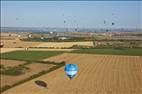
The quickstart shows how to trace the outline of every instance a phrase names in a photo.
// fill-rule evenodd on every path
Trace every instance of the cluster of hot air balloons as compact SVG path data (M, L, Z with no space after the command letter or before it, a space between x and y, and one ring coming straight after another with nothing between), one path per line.
M113 21L111 24L112 26L116 24L114 23ZM106 20L104 20L104 24L106 24Z

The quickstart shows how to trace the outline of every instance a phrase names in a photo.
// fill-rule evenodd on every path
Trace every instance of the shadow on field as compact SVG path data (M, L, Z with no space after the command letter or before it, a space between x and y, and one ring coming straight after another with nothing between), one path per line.
M40 80L36 80L35 83L37 85L42 87L47 88L47 83L45 82Z

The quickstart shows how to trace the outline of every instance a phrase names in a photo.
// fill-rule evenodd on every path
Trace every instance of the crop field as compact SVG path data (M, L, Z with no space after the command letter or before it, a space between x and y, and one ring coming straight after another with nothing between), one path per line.
M26 63L24 62L26 61L21 61L11 60L7 60L1 59L0 62L1 62L0 65L3 65L7 67L13 67L18 65Z
M37 63L33 63L25 65L26 68L29 68L25 70L24 68L22 71L22 73L18 74L19 70L18 72L18 67L17 70L14 71L18 73L13 74L15 73L11 73L9 72L10 73L6 73L3 75L2 73L1 80L1 85L2 87L8 85L12 85L16 83L29 77L42 71L45 71L54 66L50 64L44 64ZM15 70L13 69L15 68L11 69L11 71Z
M64 61L68 63L73 63L78 65L79 69L79 71L75 78L71 80L65 75L63 67L47 74L20 85L10 89L2 93L3 94L142 94L142 61L142 57L140 56L135 56L107 55L103 55L83 54L76 54L67 53L53 57L45 59L43 60L46 61L55 61L57 62ZM47 85L48 87L46 88L39 86L34 82L38 80L44 81Z
M93 46L93 42L91 41L84 42L86 41L82 42L45 42L44 44L44 42L38 45L35 46L38 47L48 47L61 48L65 48L72 47L74 45L89 46Z
M39 48L28 48L28 51L69 51L67 52L72 51L76 49L53 49ZM1 49L0 53L3 53L15 51L25 51L27 49L23 48L1 48L0 51Z
M52 48L50 47L55 48L65 48L72 47L74 45L91 46L93 46L93 42L91 41L77 42L32 42L28 41L27 43L27 41L13 40L2 40L0 41L4 43L4 47L7 48L20 48L35 47L42 47L47 48L45 47Z
M103 48L101 49L81 49L72 51L72 53L87 54L96 54L111 55L121 55L136 56L142 56L142 48Z
M22 60L39 60L49 57L61 54L62 53L64 52L62 51L14 51L12 52L2 53L1 56L2 59L7 59Z
M65 64L61 63L50 62L46 61L48 62L36 61L21 61L15 60L17 61L13 60L2 60L2 62L0 72L1 81L0 82L1 86L0 84L0 92L2 92L8 89L25 82L32 79L40 76L56 69L59 68ZM14 62L13 66L12 63L12 62ZM8 64L9 62L9 66Z
M24 50L23 48L0 48L1 52L0 50L0 54L13 51Z
M31 79L35 78L46 73L58 68L62 66L63 64L62 65L59 63L56 64L55 62L46 62L38 61L45 58L48 58L52 56L58 55L64 52L62 51L13 51L11 52L1 53L1 61L0 68L1 83L0 81L1 86L0 87L0 91L4 91L14 86L24 82Z
M22 48L29 47L33 47L40 44L39 42L23 42L19 40L2 40L0 41L4 43L4 47L7 48L21 48L24 47Z

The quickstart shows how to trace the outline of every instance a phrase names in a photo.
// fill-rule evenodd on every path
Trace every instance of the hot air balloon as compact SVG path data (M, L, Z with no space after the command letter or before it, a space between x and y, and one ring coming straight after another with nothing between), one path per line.
M76 76L77 72L78 72L78 68L77 65L73 64L69 64L65 66L64 70L67 76L71 79Z
M65 23L66 23L65 19L64 22Z
M104 24L106 24L106 21L104 19Z
M113 23L112 21L112 25L115 25L114 21Z
M75 28L75 31L77 31L77 28Z
M16 19L17 20L19 20L18 16Z

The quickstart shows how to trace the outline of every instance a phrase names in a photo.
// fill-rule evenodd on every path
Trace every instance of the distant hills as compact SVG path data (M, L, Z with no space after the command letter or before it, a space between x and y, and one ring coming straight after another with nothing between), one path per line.
M96 28L53 28L39 27L1 27L1 32L71 32L75 31L82 32L110 32L108 31L115 32L121 32L119 31L124 32L142 32L142 29L126 29L122 28L112 29Z

